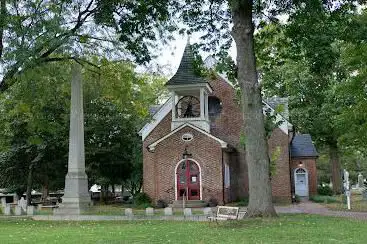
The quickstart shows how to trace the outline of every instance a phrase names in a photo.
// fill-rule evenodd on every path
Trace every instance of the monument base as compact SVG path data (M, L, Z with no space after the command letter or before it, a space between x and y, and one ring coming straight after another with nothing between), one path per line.
M91 200L90 195L88 189L88 182L87 175L83 172L69 172L65 178L65 186L64 195L62 198L62 202L57 209L54 209L54 215L79 215L87 211L91 205Z

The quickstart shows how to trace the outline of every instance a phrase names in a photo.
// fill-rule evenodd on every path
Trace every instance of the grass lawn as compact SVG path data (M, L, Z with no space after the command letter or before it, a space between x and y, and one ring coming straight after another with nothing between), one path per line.
M362 212L367 212L367 200L363 200L361 194L359 194L353 193L351 197L351 210L349 211ZM343 195L339 195L337 196L333 196L336 198L337 202L331 203L321 203L324 205L330 209L330 210L343 211L348 211L346 202L343 201Z
M143 221L77 222L66 222L35 221L28 219L0 219L0 243L76 243L80 242L84 244L89 243L366 243L367 237L367 221L361 221L339 218L310 215L284 215L275 219L257 219L223 222L218 225L214 223L202 222Z
M96 205L89 208L87 212L83 214L90 215L99 215L116 216L120 216L124 215L125 208L130 207L132 206L119 205L117 204L112 204L110 205ZM34 211L35 215L51 215L53 214L53 210L49 208L48 209L36 210ZM146 210L143 208L133 208L133 211L134 215L145 215ZM196 209L192 209L192 214L195 215L202 215L204 211ZM173 214L177 216L183 216L183 211L180 209L175 209ZM164 215L164 209L155 209L155 215Z

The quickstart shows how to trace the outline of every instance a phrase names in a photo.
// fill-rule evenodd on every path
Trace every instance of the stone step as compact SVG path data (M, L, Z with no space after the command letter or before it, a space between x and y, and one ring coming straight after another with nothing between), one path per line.
M200 200L187 200L189 201L185 201L185 208L196 208L205 207L207 206L207 202ZM177 200L173 202L172 207L175 208L182 208L183 206L183 201L181 200Z

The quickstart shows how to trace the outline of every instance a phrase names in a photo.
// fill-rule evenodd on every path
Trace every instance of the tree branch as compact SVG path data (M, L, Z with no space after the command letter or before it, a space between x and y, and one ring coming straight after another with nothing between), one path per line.
M40 60L40 62L44 63L49 62L56 62L69 60L73 60L78 63L84 67L85 67L85 64L92 66L98 69L100 69L100 67L98 65L91 62L85 59L80 58L72 56L66 56L64 57L51 57L45 58ZM100 74L102 73L96 71L92 69L86 68L88 70L95 73Z
M6 24L6 0L0 0L0 58L2 57L3 49L3 39L4 31Z
M79 12L75 26L67 31L56 37L46 41L41 45L35 49L35 56L32 62L27 58L17 62L6 74L2 80L0 84L0 91L6 90L9 86L9 84L5 84L19 72L19 68L22 68L22 72L30 68L35 67L35 65L41 63L46 62L45 59L49 57L54 52L68 41L70 37L75 36L76 32L81 28L86 21L96 10L96 8L91 9L91 8L95 0L91 0L83 11L79 11ZM49 46L50 46L46 51L42 52L43 48ZM87 63L87 61L80 61L80 59L74 61ZM17 12L18 12L17 7L18 6L14 6ZM1 2L6 0L0 0ZM20 23L21 26L21 20ZM19 27L22 28L22 26Z

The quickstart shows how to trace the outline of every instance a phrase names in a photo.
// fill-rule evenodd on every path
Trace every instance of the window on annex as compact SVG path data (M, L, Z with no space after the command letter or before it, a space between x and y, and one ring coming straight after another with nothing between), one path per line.
M230 186L230 168L228 164L226 162L224 165L224 184L226 188L229 188Z
M222 103L220 99L214 96L209 96L208 99L208 112L210 120L213 121L219 116L222 110Z

